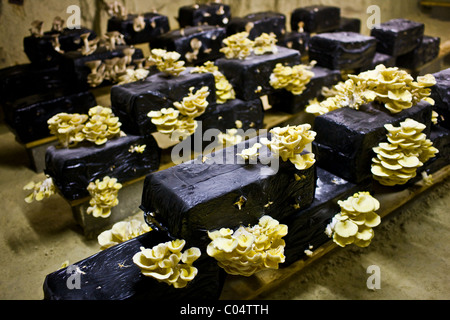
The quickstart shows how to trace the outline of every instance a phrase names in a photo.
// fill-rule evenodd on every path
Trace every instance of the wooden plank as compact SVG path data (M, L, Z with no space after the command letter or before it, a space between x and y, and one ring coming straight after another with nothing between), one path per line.
M446 7L450 7L450 1L442 0L440 1L420 1L420 5L425 6L431 6Z
M256 298L261 294L281 284L292 276L297 274L304 268L338 247L334 242L331 240L315 250L308 256L296 262L285 268L281 268L277 270L263 270L249 277L237 276L228 275L220 299L223 300L248 300ZM432 174L432 183L428 183L423 179L406 189L398 192L392 192L392 189L385 187L376 188L373 194L380 202L380 208L377 212L382 218L385 217L434 185L440 183L450 176L450 165L447 166Z

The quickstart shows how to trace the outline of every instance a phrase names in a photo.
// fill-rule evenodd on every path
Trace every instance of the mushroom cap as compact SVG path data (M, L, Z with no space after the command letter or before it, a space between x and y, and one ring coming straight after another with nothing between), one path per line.
M350 220L347 220L343 221L338 221L335 225L334 229L336 234L337 234L342 237L345 238L351 237L356 235L358 231L358 227L355 223Z

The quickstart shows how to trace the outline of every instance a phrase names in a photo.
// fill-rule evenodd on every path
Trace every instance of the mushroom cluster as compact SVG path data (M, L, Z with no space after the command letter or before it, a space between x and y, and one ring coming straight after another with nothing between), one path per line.
M194 92L195 87L191 87L187 96L183 98L181 102L175 102L173 103L176 108L162 108L161 110L151 111L146 115L151 118L151 122L156 125L157 131L163 134L171 135L172 140L182 140L194 133L197 127L197 121L194 119L204 113L206 108L208 105L207 97L209 96L209 90L207 86L205 86Z
M134 145L130 146L130 147L128 151L131 153L137 153L141 154L145 151L146 147L145 143L144 145Z
M274 269L278 269L279 263L283 263L285 260L284 252L285 242L282 238L287 234L288 230L287 225L281 224L276 220L269 216L262 216L258 224L252 227L240 227L235 231L227 228L223 228L219 230L208 232L208 236L212 240L207 247L207 254L218 261L218 265L228 273L234 275L250 276L259 271L267 268Z
M119 136L121 131L120 129L121 125L119 118L114 116L111 109L100 106L97 106L90 109L88 113L89 115L89 119L82 130L85 135L85 139L98 145L102 145L108 140Z
M219 70L217 66L216 67L212 61L207 61L201 66L195 67L190 73L212 73L214 77L215 81L216 95L216 101L218 104L222 104L229 100L235 99L235 93L234 89L231 84L226 78Z
M284 89L291 92L295 95L299 95L305 90L307 85L315 74L311 70L311 69L315 63L314 61L309 65L304 65L300 64L292 67L288 66L284 66L280 63L277 63L270 76L269 82L271 86L275 89Z
M298 170L303 170L311 167L315 162L315 157L313 153L302 153L307 145L314 141L317 132L311 130L311 124L303 124L301 125L295 126L277 127L270 130L272 136L270 141L266 138L261 138L261 143L267 146L272 152L280 157L284 161L291 161Z
M193 91L196 87L190 87L189 92L187 96L183 98L181 102L173 102L174 106L179 110L181 114L189 118L195 118L199 116L205 112L205 110L209 103L208 104L207 98L210 94L208 86L203 86L198 90L194 93Z
M237 156L241 156L244 160L256 160L259 155L259 150L262 146L263 145L259 143L255 143L252 147L245 149L242 150L241 153L237 153Z
M405 71L401 70L396 67L387 68L383 65L378 65L375 69L360 73L359 75L348 75L356 83L365 83L366 89L365 98L370 101L375 100L384 103L385 107L392 113L397 113L414 105L423 100L424 100L434 105L434 101L429 96L432 90L427 87L435 85L436 81L433 75L429 74L417 77L417 81L414 81L413 77Z
M369 101L365 98L363 90L360 90L360 84L355 83L353 80L349 79L344 82L339 82L331 88L322 88L321 94L327 99L320 101L316 98L311 100L305 110L309 113L316 115L321 115L326 113L343 107L347 107L357 109L363 104Z
M64 113L59 113L50 118L47 122L50 133L51 134L57 137L60 145L64 147L71 147L76 146L80 142L84 141L85 137L83 130L85 123L88 119L88 115L75 113L71 114L66 113L62 112Z
M96 106L88 110L88 115L82 114L77 114L59 113L55 115L47 121L49 129L51 134L56 136L61 146L66 147L73 147L83 141L89 141L99 145L106 143L107 140L117 137L121 134L119 118L114 116L111 109L100 106Z
M181 56L178 52L172 51L167 51L163 49L152 49L151 54L148 59L151 64L155 65L158 70L168 76L177 76L187 68L184 66L185 62L181 60L179 60Z
M435 156L439 151L434 147L432 142L428 139L423 131L427 126L414 120L408 118L397 127L387 123L385 127L388 132L387 137L388 142L383 142L372 149L376 153L376 157L372 158L372 164L371 171L375 180L381 184L387 186L400 185L404 184L416 175L417 168L421 167L426 161Z
M163 108L157 111L151 111L146 115L151 118L151 122L156 126L158 132L165 134L169 134L173 133L173 131L177 129L179 125L179 119L178 119L180 112L172 108Z
M120 85L122 84L134 82L145 79L149 74L149 70L143 68L139 68L135 69L127 68L125 72L125 74L120 75L117 79L118 84Z
M223 53L227 59L238 59L243 60L252 54L252 51L256 55L262 55L268 53L275 53L279 51L276 45L277 40L275 33L263 33L259 36L254 39L253 41L249 39L249 32L243 31L230 36L224 39L222 44L226 45L219 50Z
M48 177L44 180L36 183L32 181L23 187L24 190L32 190L32 191L25 199L26 202L29 203L33 202L34 200L39 201L44 200L42 199L47 198L55 194L55 186L54 186L52 178Z
M227 129L225 133L221 132L218 136L218 140L226 147L237 144L241 142L242 142L243 138L239 133L238 135L238 130L237 128L233 128L231 129Z
M152 230L146 223L135 219L128 221L121 221L114 224L110 230L106 230L99 234L97 238L98 242L101 247L101 250L108 248L136 237Z
M417 77L417 81L414 81L413 77L405 71L395 67L386 68L384 65L380 64L375 69L363 72L357 75L348 75L349 79L344 82L340 82L328 90L322 90L326 99L320 103L317 99L312 100L305 110L308 112L317 115L323 114L338 108L347 107L358 109L362 104L374 101L381 102L392 113L397 113L414 105L423 100L433 104L435 103L430 97L431 91L430 87L436 83L434 76L430 74Z
M243 32L237 33L228 37L223 40L223 44L226 45L219 50L223 53L227 59L239 59L243 60L251 54L253 49L253 45L254 45L253 41L248 38L249 33L244 31Z
M87 210L87 215L92 213L93 217L99 217L106 218L111 215L111 209L119 204L118 195L118 191L122 188L122 184L118 183L116 178L110 178L109 176L105 176L102 180L96 178L95 182L90 182L87 188L91 196Z
M341 207L341 212L335 215L330 223L326 228L325 233L330 237L332 237L334 242L341 247L352 244L352 243L360 247L366 247L370 244L371 240L374 236L373 228L379 225L381 221L380 217L375 211L379 209L380 205L379 201L367 192L358 192L344 201L340 200L337 204Z
M256 37L253 43L253 51L255 55L262 55L268 53L277 53L278 51L276 44L277 42L276 36L275 34L271 32L270 34L266 33L262 33L259 37Z
M113 3L105 3L105 8L107 12L110 17L116 17L120 19L126 19L128 15L128 12L124 5L122 4L118 1L114 1Z
M141 273L145 276L155 278L157 281L166 283L176 288L184 288L188 283L194 279L199 270L192 265L200 257L201 253L200 249L193 247L181 252L186 244L185 240L176 239L174 240L159 244L150 249L148 248L140 247L141 251L137 253L133 256L133 262L141 269Z
M87 77L88 84L92 87L96 87L103 83L105 80L114 83L122 84L136 81L144 79L149 75L149 71L144 67L140 58L135 61L131 58L135 52L135 48L131 47L127 47L122 50L124 56L120 58L116 57L111 59L99 60L92 60L85 63L85 65L91 70ZM137 67L134 65L131 63L136 63Z

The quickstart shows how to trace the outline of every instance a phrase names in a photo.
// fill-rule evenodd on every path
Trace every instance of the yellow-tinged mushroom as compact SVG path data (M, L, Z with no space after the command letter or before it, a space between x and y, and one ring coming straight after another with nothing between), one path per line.
M354 244L361 247L367 247L374 235L372 228L378 226L381 221L380 216L374 212L379 209L380 205L378 200L372 196L367 192L358 192L347 199L338 201L338 205L341 207L341 212L335 215L326 228L325 233L332 238L335 243L342 247L353 243Z
M287 225L281 225L275 220L268 216L262 216L258 224L251 227L240 226L235 232L227 228L207 233L212 241L207 247L207 254L215 258L220 266L229 274L249 276L261 270L268 268L278 269L278 264L284 262L284 250L285 242L281 238L287 234Z
M51 177L47 177L44 180L36 183L32 182L30 182L22 188L25 190L32 190L32 191L24 200L28 203L35 201L33 200L40 201L51 196L56 193L56 189L54 185L53 181Z
M194 68L190 73L212 73L215 79L216 95L216 101L218 104L222 104L229 100L235 99L235 93L234 89L231 84L226 78L219 70L217 66L216 67L212 61L207 61L201 66Z
M438 151L422 131L426 128L426 126L414 120L408 118L397 127L390 124L384 125L388 132L387 137L388 142L383 142L373 149L377 156L372 159L372 164L371 171L374 177L379 183L387 186L391 186L399 184L404 184L417 175L415 171L431 158L435 156Z
M268 53L277 53L278 51L277 47L276 46L277 41L276 36L272 31L270 34L266 33L262 33L260 36L256 37L253 43L253 50L255 55L262 55Z
M272 152L280 157L284 161L290 160L299 170L307 169L315 163L314 154L306 154L302 155L302 153L308 144L315 140L316 132L310 130L311 126L310 124L304 124L302 125L294 126L278 127L271 129L272 139L262 138L261 143L269 148Z
M250 55L253 49L254 42L248 38L249 33L245 31L237 33L228 37L223 40L224 47L219 50L223 53L227 59L239 59L243 60Z
M145 276L151 277L161 282L164 282L176 288L184 288L188 283L194 279L198 272L198 270L194 267L192 265L201 255L200 249L193 247L188 249L181 253L181 251L185 244L184 240L177 239L169 242L159 244L150 249L147 249L141 246L141 251L136 253L133 257L133 262L141 269L141 273Z
M358 225L353 222L354 221L348 220L344 220L346 221L338 221L334 227L334 231L340 236L344 238L347 238L356 235L358 231Z
M433 75L429 74L417 78L417 82L406 72L395 67L391 68L387 68L380 63L375 69L363 72L357 75L348 75L349 79L344 82L340 82L329 89L322 90L326 97L325 101L319 102L316 100L311 101L309 107L308 105L305 111L318 115L343 107L350 107L356 109L363 104L373 101L378 101L384 104L389 111L393 113L397 113L414 105L423 100L428 102L434 105L434 101L429 97L431 92L428 87L432 86L436 83Z
M273 88L278 89L285 89L291 92L295 95L300 95L305 90L307 85L310 81L314 75L314 74L311 70L315 63L315 61L307 65L296 65L292 67L284 66L280 63L277 63L270 76L270 84Z
M111 215L111 210L113 207L118 205L119 201L117 197L118 195L118 191L122 188L122 184L118 183L116 178L110 178L109 176L105 176L103 180L97 179L93 182L90 182L87 188L91 196L89 203L90 206L87 209L87 215L92 213L94 217L99 217L106 218Z
M131 239L152 230L146 223L134 219L130 221L121 221L114 224L111 229L104 231L98 235L97 240L100 245L102 250Z
M167 51L163 49L153 49L149 58L148 59L152 64L156 65L157 69L163 73L170 76L177 76L186 69L184 65L186 63L180 59L181 55L174 51Z

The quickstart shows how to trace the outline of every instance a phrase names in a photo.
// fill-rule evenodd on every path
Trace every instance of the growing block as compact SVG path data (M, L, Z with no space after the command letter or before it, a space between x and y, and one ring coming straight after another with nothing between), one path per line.
M397 66L408 69L414 70L419 68L429 62L438 57L440 49L440 38L438 37L424 36L421 44L411 51L403 55L397 57Z
M66 200L72 201L84 198L90 196L87 188L89 184L97 179L102 180L105 176L109 176L118 180L118 182L123 183L142 177L159 168L160 158L160 151L153 136L144 137L128 135L126 136L112 139L100 146L90 143L72 148L63 148L52 146L47 149L46 156L46 166L45 173L51 177L58 190ZM147 145L143 153L131 152L130 148L137 145Z
M433 108L439 115L438 120L440 125L450 130L450 68L432 74L435 78L437 83L431 87L431 93L430 97L435 101Z
M292 11L290 25L291 23L291 30L295 31L299 30L299 23L301 23L301 27L305 31L309 33L316 33L330 31L335 29L340 26L340 8L338 7L321 5L312 5L314 6L309 6L298 8Z
M277 44L280 46L286 47L290 49L294 49L299 51L302 57L307 54L308 50L308 46L310 37L310 34L306 32L302 32L292 31L293 32L288 32L285 34L279 39Z
M229 59L223 58L217 59L215 63L228 80L232 85L236 93L236 97L245 101L252 100L271 93L276 90L269 84L270 76L277 63L288 65L295 65L300 63L300 53L296 50L277 46L279 52L270 54L258 55L253 54L243 60L237 59Z
M416 105L397 114L392 114L380 104L373 102L362 106L357 110L349 108L343 108L332 111L315 118L314 129L317 133L316 140L312 143L318 148L317 155L317 162L319 166L332 173L351 182L358 183L371 176L371 160L374 155L372 148L386 139L387 132L383 125L389 124L397 125L408 117L428 126L424 133L429 134L431 125L431 105L426 102L421 102Z
M223 54L219 51L222 46L222 42L226 36L226 28L206 25L204 26L187 27L177 30L173 30L164 34L157 38L154 42L150 43L150 48L161 48L170 51L175 51L179 53L187 65L197 65L202 64L207 61L211 61L223 56ZM200 41L201 45L197 52L198 41Z
M224 132L228 129L236 128L236 121L240 121L242 125L242 129L245 130L252 128L259 129L263 127L264 113L262 103L260 99L256 99L248 101L244 101L239 99L233 99L221 104L217 104L206 110L204 114L197 118L198 121L202 121L203 130L212 129L217 129Z
M198 26L203 25L222 26L220 27L226 26L229 22L231 18L231 13L230 6L226 4L220 3L211 2L211 3L188 5L180 7L178 13L178 18L177 18L180 28L184 28L188 26Z
M140 15L145 23L144 29L136 31L133 25L135 19L137 19L139 15L135 14L128 14L126 19L114 16L109 19L107 25L107 31L119 31L124 37L126 44L130 45L151 42L159 36L169 31L170 29L169 20L167 16L156 13L151 12Z
M360 33L361 31L361 20L357 18L353 18L341 17L340 20L339 27L336 29L332 31L337 32L338 32L342 31Z
M332 32L330 33L322 33L311 37L309 44L309 60L317 60L317 65L332 69L342 70L349 69L355 69L363 67L371 63L374 57L376 50L376 39L373 37L367 36L352 32Z
M317 98L321 98L321 91L323 87L330 87L332 86L341 80L341 74L339 70L331 70L326 68L315 66L311 70L314 74L304 91L299 95L295 95L285 89L277 90L272 94L269 95L269 102L274 109L293 114L302 111L308 104L311 99Z
M165 300L169 301L190 300L211 300L218 299L224 283L224 275L214 259L202 252L202 256L192 264L199 270L197 275L185 288L175 288L165 283L159 282L153 278L144 276L138 266L134 264L132 259L135 253L140 252L141 247L150 248L173 239L165 233L153 230L142 235L99 252L76 263L47 275L43 284L44 300L145 300L149 303L155 303L154 308L158 308L157 301ZM67 284L76 285L76 277L79 277L79 288L70 289ZM184 248L190 248L191 244L187 242Z
M249 34L249 39L253 40L257 37L264 33L274 33L277 38L281 38L286 32L286 18L284 14L270 11L262 12L252 13L247 15L243 17L233 17L227 27L227 34L232 35L246 30Z
M36 94L40 94L58 90L67 87L62 74L60 71L58 66L45 67L39 67L34 64L28 63L4 68L0 70L0 103L4 103L7 101L13 101L17 99Z
M260 137L255 137L239 144L220 150L201 159L192 160L164 170L150 174L145 178L141 208L146 215L151 215L173 236L183 238L199 246L207 245L210 241L205 231L219 229L223 227L235 229L242 225L246 226L257 224L259 219L264 215L268 215L278 220L288 217L295 212L297 208L305 208L310 205L314 198L315 182L315 165L305 170L297 170L291 162L280 161L277 165L266 160L270 159L270 151L265 147L259 148L259 160L253 163L246 163L238 154L245 148L251 147Z
M75 92L71 92L67 90L60 90L41 94L36 94L5 103L4 108L5 121L13 132L18 140L22 143L26 143L42 139L50 136L47 120L56 114L61 112L72 113L87 113L90 108L96 106L96 101L94 95L88 91Z
M43 36L40 37L32 35L25 37L23 41L24 51L27 56L32 63L39 66L57 66L60 62L62 53L71 51L75 51L83 45L80 35L86 33L90 33L89 40L93 40L97 36L95 32L86 28L82 27L73 29L65 28L61 31L63 32L51 31L45 32ZM61 52L56 51L54 45L54 37L57 37L60 45Z
M424 24L422 23L404 19L393 19L375 26L371 29L371 35L377 39L377 51L383 53L393 56L399 56L408 53L421 44L424 33Z
M150 111L159 110L163 108L174 108L173 103L181 100L189 94L189 87L195 87L195 91L206 85L209 89L210 93L207 99L209 105L213 105L216 101L214 76L210 73L190 73L194 68L188 68L178 76L172 76L168 77L161 73L154 74L141 81L120 85L116 85L111 88L111 107L115 115L119 117L123 128L127 133L141 135L147 135L156 132L156 128L147 115Z

